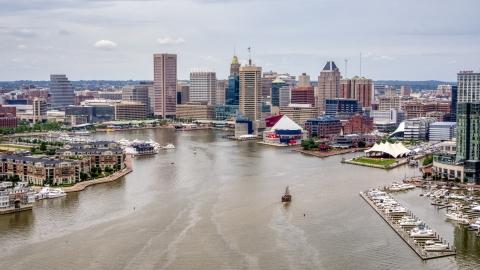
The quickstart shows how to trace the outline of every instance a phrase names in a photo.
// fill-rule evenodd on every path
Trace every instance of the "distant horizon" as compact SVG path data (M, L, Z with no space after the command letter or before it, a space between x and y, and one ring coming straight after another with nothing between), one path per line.
M117 79L88 79L72 80L69 78L70 83L71 82L92 81L106 81L104 82L113 81L125 82L132 81L136 81L140 82L149 81L153 81L153 79L148 80L140 79L127 79L123 80ZM396 82L394 81L403 82L440 82L453 83L457 83L456 81L436 80L433 79L429 80L402 80L398 79L392 80L393 79L381 80L374 80L372 79L373 82L382 82L387 81ZM8 81L4 80L0 80L0 83L17 82L48 82L51 80L25 80L21 79L23 80L14 80ZM178 79L178 81L189 81L189 79ZM217 80L228 80L226 79L221 79L217 78ZM318 80L311 80L311 82L315 82ZM298 79L295 80L298 81ZM67 77L68 79L68 74ZM349 79L351 78L346 78ZM366 78L369 79L371 78Z

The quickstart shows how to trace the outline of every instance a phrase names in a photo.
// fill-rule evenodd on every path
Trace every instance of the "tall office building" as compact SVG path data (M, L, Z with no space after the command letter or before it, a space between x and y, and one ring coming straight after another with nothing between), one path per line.
M477 138L480 133L480 101L472 102L459 103L457 109L457 140L456 138L457 146L456 159L457 161L474 160L480 160L480 140Z
M279 107L280 105L280 89L285 86L289 87L288 86L284 81L279 78L276 78L271 84L271 105Z
M70 105L74 105L74 88L73 86L65 75L56 75L52 74L50 77L50 82L51 104L51 108L54 109L65 110L66 107Z
M217 83L216 74L213 69L205 68L196 68L194 69L190 69L190 96L189 98L190 102L207 102L208 105L216 105L216 93Z
M346 78L340 80L340 85L339 98L354 99L358 100L362 103L364 107L371 107L373 95L372 91L373 85L371 79L361 78L357 76L351 79Z
M240 112L253 121L261 119L262 107L262 93L261 76L262 68L260 67L248 65L250 66L246 66L240 67L240 84L239 82L240 90Z
M217 80L216 93L216 104L221 105L227 104L226 103L226 97L228 90L228 80Z
M310 76L305 73L301 73L303 74L298 77L298 87L311 87L310 82Z
M226 101L225 103L228 105L239 105L239 83L240 65L237 56L233 56L232 62L230 66L230 75L228 78L228 88L227 92Z
M473 73L473 71L462 71L457 74L457 102L459 103L479 101L480 99L480 73Z
M341 77L340 72L336 65L335 65L334 61L328 61L324 66L318 78L318 104L319 114L325 114L325 109L326 99L337 98L339 97L339 86Z
M164 118L174 117L176 113L177 85L177 54L154 54L154 116L158 116Z
M304 87L298 86L300 87L295 87L291 89L291 103L294 104L309 104L312 106L310 107L315 107L315 88L313 87Z
M151 99L155 96L152 95L154 86L153 87L153 82L149 81L147 82L141 82L137 85L129 86L122 87L122 101L133 101L140 102L146 105L146 111L147 115L153 115L153 103Z
M410 86L402 85L401 88L400 92L402 96L410 96L411 92L411 88Z

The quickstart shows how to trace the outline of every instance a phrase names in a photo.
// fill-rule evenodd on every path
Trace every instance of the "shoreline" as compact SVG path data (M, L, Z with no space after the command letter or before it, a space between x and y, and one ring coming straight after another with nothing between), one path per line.
M336 151L324 152L316 151L304 150L301 148L296 148L298 149L293 149L291 150L299 152L301 153L318 157L327 157L344 154L348 153L359 152L364 150L368 148L351 148L344 150Z
M105 177L97 179L89 180L77 183L74 186L61 188L63 191L67 193L72 192L78 192L83 190L87 187L93 185L105 183L112 182L120 178L133 171L131 159L131 155L127 155L125 159L125 161L126 167L123 169L107 177ZM42 186L34 186L31 188L37 191L42 190ZM57 188L53 186L52 186L51 188Z

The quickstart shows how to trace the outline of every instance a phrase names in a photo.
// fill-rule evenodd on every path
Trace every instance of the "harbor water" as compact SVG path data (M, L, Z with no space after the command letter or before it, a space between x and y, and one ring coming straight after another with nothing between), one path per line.
M122 138L152 140L162 144L174 143L176 150L161 150L158 155L134 157L133 172L114 182L91 186L79 193L69 193L66 197L35 202L33 211L0 216L0 269L476 269L480 264L480 239L461 225L445 221L445 209L438 210L425 198L419 196L421 189L393 194L395 198L457 248L457 256L423 261L359 195L360 191L402 180L406 176L419 175L418 168L399 167L389 171L340 163L342 157L351 158L362 154L354 153L324 158L310 156L293 151L287 147L275 147L259 144L255 141L234 141L222 139L227 133L220 131L177 132L167 129L151 129L95 134L94 139L118 140ZM281 198L288 185L293 198L291 204L281 204Z

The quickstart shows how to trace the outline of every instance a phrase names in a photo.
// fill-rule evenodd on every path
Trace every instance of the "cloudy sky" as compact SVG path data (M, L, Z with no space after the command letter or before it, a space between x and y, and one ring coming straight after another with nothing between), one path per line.
M0 80L49 80L49 74L65 74L72 80L90 79L153 80L153 53L178 53L178 79L189 79L188 69L208 67L216 70L218 79L227 78L234 50L241 61L246 62L249 56L246 48L251 47L253 63L266 69L298 76L304 71L312 77L317 77L325 61L334 60L345 75L345 59L348 59L347 78L360 74L360 54L361 52L362 75L376 80L433 80L456 81L456 73L461 70L480 70L480 20L478 16L480 0L309 0L189 0L128 1L58 0L0 0Z

